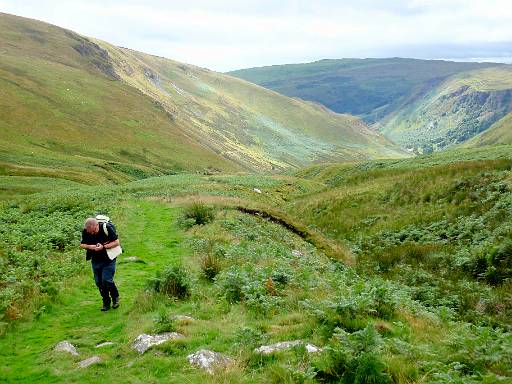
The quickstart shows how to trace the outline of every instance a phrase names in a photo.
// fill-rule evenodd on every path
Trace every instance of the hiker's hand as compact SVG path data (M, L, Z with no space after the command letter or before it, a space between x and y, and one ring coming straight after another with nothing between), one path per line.
M103 249L103 245L100 243L96 244L96 245L94 249L97 251L101 251Z

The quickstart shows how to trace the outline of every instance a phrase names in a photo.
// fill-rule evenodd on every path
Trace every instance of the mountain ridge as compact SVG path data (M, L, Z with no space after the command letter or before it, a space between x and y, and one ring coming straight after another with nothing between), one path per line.
M488 128L512 109L512 105L508 102L512 87L510 83L510 65L499 63L469 63L440 60L428 60L397 58L381 59L354 59L322 60L311 63L264 67L234 71L229 73L279 91L286 95L311 99L337 111L347 111L360 117L389 138L403 147L421 152L444 148L467 140ZM454 94L441 99L447 91L446 86ZM447 99L454 109L447 110Z
M294 100L244 81L198 67L112 45L97 39L85 37L68 30L42 22L2 13L0 20L2 58L0 79L5 85L1 97L8 105L0 116L0 123L4 126L0 161L2 174L21 175L19 164L35 165L34 174L54 173L59 164L73 165L74 170L66 170L70 180L78 180L73 173L82 167L75 154L92 159L85 166L88 177L100 168L101 178L120 181L143 175L153 175L184 170L237 170L276 171L324 160L370 158L404 156L403 152L382 136L375 135L357 117L335 114L300 100ZM112 136L113 131L122 135L124 140L123 145L114 141L92 145L95 135ZM13 163L13 150L23 153ZM20 110L16 117L8 111ZM79 137L79 144L71 136Z

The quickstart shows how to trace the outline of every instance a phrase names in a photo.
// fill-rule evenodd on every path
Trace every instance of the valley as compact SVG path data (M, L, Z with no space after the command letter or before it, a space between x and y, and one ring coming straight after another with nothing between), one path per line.
M512 381L512 74L510 65L393 58L325 60L312 63L254 68L225 74L118 46L40 21L0 13L0 383L348 383L507 383ZM85 218L108 214L117 228L123 252L118 258L115 279L121 293L120 308L100 312L101 301L80 243Z

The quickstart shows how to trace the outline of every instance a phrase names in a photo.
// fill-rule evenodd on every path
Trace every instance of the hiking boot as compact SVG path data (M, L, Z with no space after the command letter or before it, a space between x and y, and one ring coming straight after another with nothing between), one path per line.
M112 307L113 309L117 309L119 306L119 297L116 298L112 300L113 304L112 302Z
M106 311L110 310L110 304L104 304L102 308L101 307L101 311Z

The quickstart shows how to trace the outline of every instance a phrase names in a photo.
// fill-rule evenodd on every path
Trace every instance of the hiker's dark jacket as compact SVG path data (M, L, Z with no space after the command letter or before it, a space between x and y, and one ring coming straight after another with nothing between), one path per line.
M108 237L104 232L103 228L103 224L99 223L99 232L95 234L90 234L84 229L82 232L82 237L81 244L94 245L99 243L103 244L111 242L117 240L118 238L117 234L113 225L107 222ZM86 260L92 259L92 262L106 261L110 261L110 260L105 249L100 250L100 251L86 250Z

